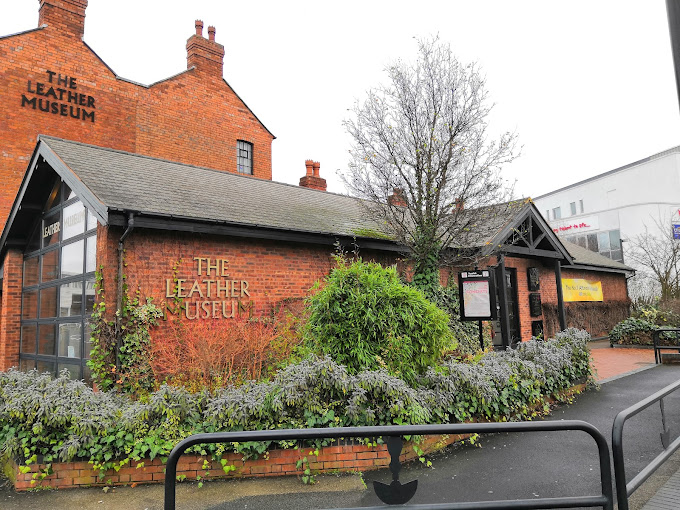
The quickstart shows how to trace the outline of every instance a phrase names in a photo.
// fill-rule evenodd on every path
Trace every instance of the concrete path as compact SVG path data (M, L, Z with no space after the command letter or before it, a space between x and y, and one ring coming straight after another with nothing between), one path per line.
M593 441L586 434L578 432L499 434L482 437L481 446L459 445L433 456L431 469L418 464L406 465L401 474L402 482L419 479L419 489L411 503L426 503L582 495L599 493L598 459ZM193 483L178 484L177 509L255 509L259 510L356 507L380 504L370 486L372 480L390 482L390 473L384 470L366 473L365 479L357 475L319 477L318 484L309 487L294 479L278 478L207 483L200 489ZM610 440L613 419L618 412L680 378L680 365L651 367L635 356L632 363L606 376L600 390L591 390L577 397L573 404L558 407L549 419L581 419L592 423ZM163 501L162 486L119 487L105 493L100 489L84 489L18 494L7 488L0 490L0 508L8 510L55 509L161 509ZM624 440L629 479L661 451L659 436L661 421L658 406L639 414L627 424ZM680 468L680 457L675 456L636 493L631 500L631 508L640 510ZM666 400L667 419L675 437L680 433L680 394ZM625 349L594 348L593 352L600 369L611 363L613 357L631 355L619 353ZM637 372L622 378L620 372L632 369Z

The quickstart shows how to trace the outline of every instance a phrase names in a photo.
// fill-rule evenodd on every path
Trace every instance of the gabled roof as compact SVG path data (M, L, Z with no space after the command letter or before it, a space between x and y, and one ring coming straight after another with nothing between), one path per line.
M30 163L0 241L0 257L10 242L20 246L41 210L38 205L44 203L45 183L56 172L104 225L125 226L132 212L136 227L326 244L332 244L338 239L346 240L357 239L362 248L404 252L404 247L387 238L381 225L369 217L362 201L356 198L195 166L40 135ZM501 251L509 254L560 259L571 265L572 255L543 219L531 199L488 207L474 228L480 234L468 247L481 248L486 256ZM621 270L609 259L592 254L600 259L599 264ZM579 253L583 264L598 265L598 261Z
M622 263L609 258L570 242L566 241L562 241L562 242L569 252L573 259L573 265L576 266L586 268L586 266L601 268L632 273L635 271L633 268Z

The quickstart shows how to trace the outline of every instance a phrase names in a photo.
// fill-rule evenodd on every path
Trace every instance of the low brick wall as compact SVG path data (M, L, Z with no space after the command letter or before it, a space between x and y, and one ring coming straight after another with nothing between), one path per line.
M386 468L391 460L385 444L366 445L338 439L334 444L318 449L318 455L313 454L312 448L270 450L257 459L244 460L242 454L232 453L225 454L226 464L235 468L226 474L221 463L213 460L208 456L183 455L178 462L177 475L180 479L195 480L199 477L204 480L256 477L302 475L307 467L315 474L326 473L364 471ZM141 483L162 483L165 479L165 465L158 457L153 460L146 459L142 462L124 466L118 470L110 469L103 476L86 461L53 463L48 475L44 464L31 464L28 471L22 474L17 463L12 461L9 471L16 490L23 491L40 487L61 489L93 486L122 485ZM425 436L422 442L417 444L419 450L426 454L437 451L455 442L469 438L471 434ZM411 442L405 442L400 459L402 463L419 458ZM586 383L576 385L561 393L562 397L569 397L584 390ZM298 462L306 457L308 461L298 469ZM541 409L543 401L535 406ZM545 401L551 403L555 400L550 398Z
M302 475L305 468L311 469L313 473L365 471L387 467L391 460L385 444L372 445L354 444L336 444L318 449L318 455L313 455L312 448L271 450L258 459L243 460L242 454L230 453L222 457L235 468L226 475L220 462L211 460L209 456L183 455L178 462L177 474L181 479L194 480L198 477L209 480L230 478ZM11 467L16 476L14 486L17 491L23 491L39 487L60 489L82 487L131 484L136 483L159 483L165 481L165 465L158 457L153 460L144 460L143 466L129 465L117 470L108 470L102 478L88 461L52 463L50 474L44 475L46 465L33 463L29 472L21 473L17 464L13 463ZM427 436L417 446L426 453L434 452L457 441L468 438L470 434L445 436ZM419 458L410 442L406 442L400 458L403 463ZM307 457L307 463L298 469L298 462Z

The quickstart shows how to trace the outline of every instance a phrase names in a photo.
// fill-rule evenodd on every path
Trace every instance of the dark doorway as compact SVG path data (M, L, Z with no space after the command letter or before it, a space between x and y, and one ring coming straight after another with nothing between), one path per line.
M506 268L505 271L506 280L505 284L506 290L506 297L510 328L508 334L509 345L512 346L521 341L521 335L519 317L517 283L517 272L515 268Z

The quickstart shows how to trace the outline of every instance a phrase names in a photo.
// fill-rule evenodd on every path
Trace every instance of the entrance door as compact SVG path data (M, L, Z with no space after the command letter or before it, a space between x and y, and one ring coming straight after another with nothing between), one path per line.
M506 296L509 320L510 327L509 332L509 344L512 346L521 341L521 336L519 318L517 283L517 273L515 268L506 268Z

